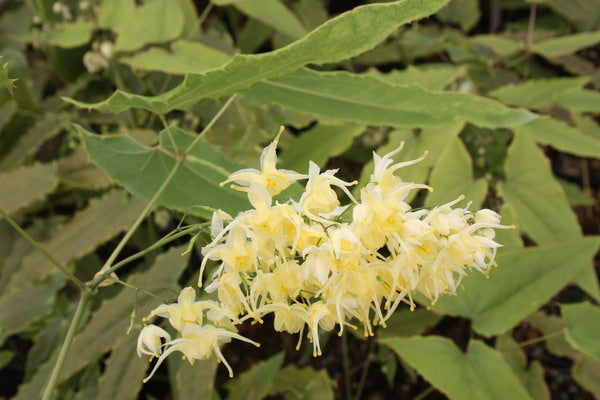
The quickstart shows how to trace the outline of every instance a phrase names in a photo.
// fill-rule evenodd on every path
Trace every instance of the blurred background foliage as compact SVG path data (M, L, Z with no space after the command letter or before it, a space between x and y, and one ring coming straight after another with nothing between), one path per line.
M58 398L67 399L339 398L452 399L486 398L581 399L600 398L599 290L596 252L600 210L596 201L600 187L600 68L600 1L594 0L453 0L441 9L442 1L411 2L414 11L392 2L388 10L376 1L308 0L61 0L0 0L0 207L20 223L46 250L83 280L90 280L167 176L176 150L184 148L222 106L224 97L240 93L191 154L153 211L127 244L122 259L150 246L182 222L192 224L204 221L216 207L235 213L247 207L244 198L217 185L228 173L245 166L257 167L260 150L271 141L280 124L287 128L281 142L280 167L306 171L309 159L364 184L372 171L371 152L386 153L406 141L400 160L410 160L429 150L427 159L400 172L405 181L428 182L436 191L411 197L414 207L438 205L465 193L473 208L491 207L518 229L497 234L504 245L490 279L473 275L464 281L465 291L413 312L403 308L375 338L327 336L324 356L312 360L309 352L293 350L295 338L274 333L269 326L243 325L244 335L264 342L260 350L232 343L223 350L237 373L231 381L213 359L191 366L173 358L149 384L140 384L150 364L135 356L136 333L146 312L163 301L173 301L179 288L196 280L204 234L196 239L195 250L183 257L189 236L150 252L118 273L121 279L143 291L117 285L99 289L87 311L61 374ZM48 378L79 294L55 268L4 221L0 221L0 367L3 377L0 398L37 399ZM160 119L172 126L173 137L169 138ZM373 6L342 14L365 3ZM361 36L360 25L374 31Z

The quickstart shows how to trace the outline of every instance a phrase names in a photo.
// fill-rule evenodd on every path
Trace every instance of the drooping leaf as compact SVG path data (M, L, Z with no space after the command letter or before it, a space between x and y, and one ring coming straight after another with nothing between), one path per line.
M450 141L442 154L433 167L429 184L434 188L433 192L428 193L425 203L426 206L430 207L443 204L457 199L461 195L465 195L465 202L473 202L473 209L479 209L485 198L487 191L487 181L484 179L474 179L473 172L472 160L470 155L463 143L458 137Z
M532 46L533 51L547 58L554 58L574 53L580 50L594 45L600 42L600 31L594 32L583 32L571 35L562 36L539 41Z
M437 312L466 317L472 319L474 329L481 334L488 336L505 332L548 301L583 269L588 266L600 243L600 239L596 237L586 237L547 245L508 251L498 254L496 260L499 267L491 271L489 280L482 274L474 272L463 280L464 291L459 292L457 296L448 296L441 298L433 308Z
M9 172L0 173L0 182L2 182L2 192L0 195L0 207L9 214L14 213L32 204L36 201L41 199L55 188L58 182L56 178L55 169L52 164L41 164L37 163L30 166L18 168Z
M103 243L131 225L144 208L145 202L138 198L129 198L125 192L119 191L114 191L98 199L91 201L88 207L76 213L72 219L58 228L52 237L41 244L51 255L63 265L75 260L87 254ZM17 291L22 288L43 280L49 275L58 272L57 268L40 253L36 250L24 257L20 268L12 276L8 285L8 291Z
M158 71L175 74L200 73L221 66L231 59L232 57L199 42L195 42L184 40L179 40L171 44L170 49L166 50L162 48L154 47L127 57L122 57L118 60L129 65L135 69Z
M104 372L98 381L98 389L97 400L111 400L115 399L124 400L134 400L138 398L138 394L142 387L142 381L149 365L147 360L138 357L134 352L136 346L137 338L134 334L130 334L118 342L120 343L112 349L110 356L106 362Z
M156 112L164 112L189 106L204 98L218 98L238 92L259 81L287 74L309 63L321 64L334 62L355 56L375 46L399 26L410 21L429 15L445 4L449 0L404 0L390 3L367 5L341 15L329 21L303 38L282 49L257 55L237 55L223 67L200 74L189 74L181 85L162 95L154 97L134 95L119 91L115 92L108 100L94 104L89 104L68 100L81 107L98 109L104 112L119 112L132 107L143 108Z
M180 363L176 373L176 378L177 392L180 400L193 399L210 399L214 388L214 380L217 370L218 364L215 356L207 360L199 360L192 366L187 362Z
M448 339L434 336L427 337L391 338L380 340L384 344L391 347L400 357L411 365L430 383L453 400L510 398L511 399L532 399L499 353L482 342L477 340L471 340L465 354Z
M334 400L333 382L329 377L326 370L316 370L310 367L300 368L293 365L289 365L277 372L273 380L273 384L269 394L275 395L284 392L285 399L294 400Z
M303 69L280 78L267 80L255 85L243 94L246 99L262 104L277 104L295 111L334 120L353 122L372 125L388 125L400 127L418 127L436 125L458 121L468 121L481 127L493 127L518 125L536 118L530 112L520 109L510 109L493 100L464 93L452 92L430 91L417 85L395 86L369 76L340 72L319 72Z
M117 295L103 302L100 307L90 318L89 322L75 337L60 376L61 381L65 380L90 362L95 360L108 351L120 347L121 342L128 341L126 333L130 320L131 311L135 308L137 317L136 322L140 322L142 317L146 316L150 310L160 304L161 300L149 295L124 287ZM164 299L162 302L167 302L175 297L173 290L177 288L176 282L188 262L188 256L181 256L187 247L187 245L172 248L158 257L149 270L131 277L127 282L132 286L152 291ZM135 348L131 347L129 357L132 358L136 357ZM157 284L161 286L157 294ZM133 332L129 334L135 336Z
M274 384L274 379L278 372L283 362L284 356L283 352L278 354L264 361L254 364L251 368L228 382L226 386L229 391L228 399L233 400L259 400L264 398L270 391Z
M291 11L279 0L242 0L234 3L235 7L248 16L274 28L278 31L287 35L293 39L299 39L308 33L308 31Z
M304 173L308 171L309 161L313 161L322 168L329 158L339 155L350 147L354 138L364 130L364 127L359 125L345 124L336 125L320 124L310 130L305 132L291 143L288 148L283 151L280 157L280 167Z
M455 81L465 71L465 67L452 65L431 63L420 66L409 66L403 70L393 70L387 73L383 73L375 69L371 69L365 74L394 85L399 85L416 84L427 89L436 90L442 90Z
M550 145L558 150L584 157L600 158L600 139L594 137L583 133L578 129L570 126L563 122L553 118L545 117L541 117L515 129L521 132L525 132L532 136L536 142L546 145Z
M190 152L183 164L158 200L158 204L186 212L207 216L211 213L201 206L221 209L234 214L247 207L248 203L243 193L227 188L220 187L219 183L223 181L233 172L241 168L225 159L216 148L204 140L200 140ZM116 135L104 136L96 135L78 127L85 149L90 159L108 175L110 179L122 185L133 193L148 198L154 195L175 165L175 159L159 149L146 147L127 135ZM170 130L174 141L180 151L185 150L195 137L173 126ZM160 145L169 151L173 151L167 132L163 131L160 135Z
M417 335L423 332L426 328L431 327L437 324L442 317L422 308L420 308L414 311L405 310L397 311L386 321L387 327L378 328L377 333L378 339L398 337L405 337Z
M545 371L540 362L534 359L527 367L527 359L523 351L509 333L500 336L496 341L496 349L501 352L504 359L516 375L527 390L532 398L538 400L550 400L550 393L544 378Z
M506 181L498 183L498 189L505 201L515 212L520 224L518 227L538 243L550 243L577 237L581 235L581 229L564 193L560 185L553 176L548 160L526 132L519 132L515 137L508 151L508 155L505 165Z
M561 312L568 324L565 336L570 345L576 349L595 358L600 362L600 339L597 333L600 331L600 307L587 303L578 303L576 304L569 304L561 305Z

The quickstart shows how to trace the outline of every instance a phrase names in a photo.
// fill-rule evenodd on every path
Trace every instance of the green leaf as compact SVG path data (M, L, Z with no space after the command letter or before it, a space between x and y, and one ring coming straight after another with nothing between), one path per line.
M268 394L275 395L279 393L285 393L285 399L296 400L334 400L334 394L333 387L334 383L329 377L326 370L316 370L311 367L299 368L293 365L289 365L279 371L274 377L272 388Z
M214 389L214 380L216 375L218 363L214 356L207 360L199 360L192 366L187 362L181 362L176 373L176 381L178 398L182 400L191 399L210 399Z
M16 354L15 352L7 350L3 350L1 351L0 352L0 370L4 368L5 366L9 364Z
M226 386L229 391L228 400L260 400L266 396L274 385L274 379L278 372L284 360L284 353L279 353L267 360L255 364L248 370L242 373L237 377L227 382Z
M104 243L132 224L145 206L145 202L138 198L129 198L124 191L114 191L98 199L92 200L86 208L76 213L72 219L58 228L51 238L41 243L45 250L49 252L56 260L65 265L95 250L100 244ZM39 251L35 250L23 259L21 266L12 276L7 287L9 291L17 291L34 283L44 280L48 275L57 273L62 276L55 266L48 261Z
M434 165L429 183L433 187L434 191L428 194L425 203L426 206L430 207L447 203L456 199L461 195L465 195L465 202L473 202L473 209L479 209L484 200L487 193L487 181L484 179L474 179L473 172L472 160L470 155L463 143L459 138L455 138L448 143L446 148Z
M545 345L548 351L553 354L562 357L575 358L578 356L578 352L571 347L565 338L564 332L566 331L567 325L564 319L556 315L547 315L542 311L538 311L527 317L526 322L539 330L545 338Z
M242 0L234 3L235 7L248 16L263 23L272 27L278 31L287 35L293 39L299 39L308 33L308 31L290 10L279 0Z
M590 30L599 26L600 20L600 0L571 0L567 1L561 0L544 0L545 4L559 14L574 22L586 30Z
M221 66L230 60L232 57L201 43L184 40L179 40L171 44L170 50L157 47L153 47L149 49L128 57L122 57L118 60L129 65L134 69L158 71L174 74L199 73Z
M158 204L171 208L204 216L210 216L210 212L197 206L211 207L215 209L219 208L234 214L248 207L246 196L241 192L219 186L231 173L241 168L225 159L217 149L204 140L200 140L191 151L183 164L158 200ZM110 179L122 185L132 193L148 198L154 195L174 166L175 159L157 148L146 147L127 135L114 135L104 136L92 134L80 127L76 127L80 134L86 151L92 162L104 171ZM187 133L176 127L171 127L170 131L177 146L181 152L194 140L194 135ZM171 152L172 148L166 130L160 133L160 145Z
M510 109L493 100L464 93L452 92L430 91L417 85L395 86L372 77L344 72L320 72L304 69L280 78L268 80L255 85L243 94L246 99L262 104L277 104L295 111L334 120L353 122L372 125L388 125L400 127L418 127L436 125L457 121L468 121L476 125L484 127L514 126L531 120L536 117L526 110Z
M418 66L418 67L410 65L404 70L393 70L387 73L383 73L376 69L371 69L364 74L378 79L393 85L399 85L416 84L427 89L436 90L442 90L455 81L464 73L465 69L463 66L459 66L444 64L429 63Z
M98 381L99 390L95 399L100 400L111 400L115 399L124 400L134 400L138 398L138 394L142 387L142 381L149 365L146 359L137 357L133 350L136 348L137 337L133 334L129 334L115 346L106 362L103 374Z
M433 336L428 337L394 338L380 340L384 344L390 346L398 355L416 369L430 383L453 400L470 399L484 400L507 399L532 399L498 352L477 340L471 340L465 353L455 346L450 339Z
M489 95L506 103L518 106L536 109L540 109L554 104L558 104L568 108L572 108L581 111L595 111L600 110L599 94L593 91L582 89L590 78L582 77L562 77L564 78L540 79L534 79L519 83L506 85L490 92Z
M51 309L56 291L64 285L64 278L60 275L54 275L42 282L26 286L18 290L11 289L9 292L4 292L0 298L0 329L3 333L8 335L20 332L26 329L30 323L46 315Z
M94 361L109 350L119 348L121 343L129 341L126 335L132 310L136 310L136 323L141 322L141 318L147 315L149 311L161 303L161 300L149 295L124 287L116 296L103 302L98 310L93 313L88 324L76 335L60 375L60 381L64 381L90 362ZM157 257L151 268L142 273L136 274L126 281L132 286L156 292L156 287L160 286L161 290L158 294L163 298L163 302L167 302L174 297L173 290L177 288L176 282L188 262L188 256L181 256L187 247L187 245L174 247ZM134 347L130 347L128 357L133 358L137 357ZM135 337L135 332L129 334Z
M48 44L64 48L72 48L81 46L86 44L90 41L92 32L94 28L93 22L73 22L71 23L66 23L59 25L54 29L46 32L42 30L42 40L45 40Z
M531 46L533 51L547 58L553 58L571 54L583 49L594 45L600 42L600 31L594 32L584 32L571 35L561 36L556 38L552 38L540 41Z
M422 183L426 182L431 168L435 163L451 140L457 136L464 126L463 122L456 122L451 125L445 125L425 127L416 134L411 130L400 130L391 132L387 143L376 150L377 154L382 156L396 149L404 142L405 144L403 150L393 158L395 162L404 162L416 159L423 155L426 150L428 154L423 161L403 168L397 174L401 177L403 181ZM358 188L365 186L368 183L374 167L372 159L363 168L359 182ZM406 198L409 199L413 197L412 193Z
M280 167L303 173L308 171L309 161L313 161L322 168L330 158L341 154L351 146L354 138L362 132L365 128L364 126L347 124L337 125L330 125L321 123L308 131L303 133L290 144L282 153L280 159Z
M585 389L593 394L594 398L600 398L600 361L592 357L582 355L575 363L574 367L572 369L572 375L576 382Z
M437 312L466 317L473 320L473 328L482 335L489 336L505 332L548 301L582 270L587 266L600 245L600 239L596 237L587 237L553 244L508 251L498 254L496 261L499 267L491 272L489 280L484 275L474 271L462 281L466 290L455 296L442 297L432 309Z
M515 249L524 247L523 241L517 229L500 229L496 231L496 236L494 240L498 243L502 244L503 249ZM501 223L504 225L513 225L518 226L519 224L517 217L511 206L505 203L500 210L499 214L501 215Z
M93 190L108 188L111 184L104 172L90 162L82 146L78 146L72 154L66 157L58 159L57 164L58 165L57 172L60 182L68 187L83 188Z
M561 151L584 157L600 158L600 139L584 133L578 129L570 126L563 122L553 118L545 117L541 117L515 129L519 132L523 132L532 136L536 142L545 145L549 145L560 151Z
M592 206L596 204L597 200L582 190L577 184L561 179L558 180L565 193L570 204L576 206Z
M0 207L9 214L14 213L34 203L35 201L43 199L47 194L54 190L57 185L58 181L55 174L55 167L51 164L41 164L37 163L30 166L18 168L14 170L6 172L0 174L0 182L2 182L2 192L0 195Z
M329 21L299 40L282 49L257 55L237 55L223 67L200 74L188 74L183 83L171 91L156 97L139 96L117 91L108 99L100 103L90 104L67 100L81 107L98 109L104 112L119 112L132 107L142 108L159 113L189 106L204 98L218 98L236 93L262 80L287 74L309 63L320 64L335 62L355 56L375 46L402 24L424 17L438 10L448 0L404 0L390 3L367 5L343 14Z
M549 162L541 151L526 132L521 132L516 134L514 139L508 151L508 156L505 163L506 181L498 183L498 189L505 201L515 212L520 224L519 228L539 244L555 242L581 236L581 229L576 218L560 185L553 176Z
M576 304L561 305L561 312L568 325L565 336L568 343L578 350L595 358L600 362L600 340L597 333L600 332L600 307L587 303L578 303Z
M523 385L527 390L533 399L540 400L550 400L550 393L545 381L544 376L545 372L543 367L539 361L533 360L527 367L527 359L523 351L513 338L509 332L500 336L496 341L496 347L501 353L506 362L517 376Z
M523 49L523 45L518 41L497 35L487 34L481 34L470 37L469 41L477 46L481 46L492 51L498 56L505 57Z
M380 339L398 337L405 337L417 335L421 333L427 328L436 325L442 317L422 308L420 308L413 311L406 310L406 309L394 312L390 318L386 321L387 327L378 328L377 333L377 337Z
M478 0L452 0L448 5L439 11L436 15L437 18L443 22L459 25L463 31L467 32L473 28L477 23L481 15Z
M164 42L178 38L182 34L184 25L184 16L180 3L170 0L147 0L140 6L136 6L132 0L107 0L102 2L99 12L99 25L112 29L118 34L115 46L115 51L130 51L138 49L147 44Z

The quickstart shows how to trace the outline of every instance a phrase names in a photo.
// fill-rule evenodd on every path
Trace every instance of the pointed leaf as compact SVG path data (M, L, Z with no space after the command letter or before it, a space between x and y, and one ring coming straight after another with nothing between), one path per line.
M594 32L585 32L543 40L536 43L531 47L533 51L547 58L553 58L575 53L580 50L594 45L600 42L600 31Z
M204 216L210 216L210 212L198 206L222 209L227 212L234 214L248 207L246 196L241 192L218 186L230 174L242 167L226 160L217 149L204 140L200 140L189 153L185 161L159 199L158 204L171 208ZM86 151L91 160L107 174L110 179L122 185L133 193L148 198L154 195L174 166L175 159L157 148L146 147L128 135L95 135L80 127L76 127L80 134ZM172 135L179 150L183 151L194 139L193 135L175 127L170 127ZM164 130L160 136L160 145L172 151L167 134Z
M58 182L56 178L54 165L50 164L39 164L37 163L30 166L18 168L14 170L6 172L0 174L0 182L2 182L2 191L0 195L0 207L9 214L14 213L32 204L37 200L43 199L45 195L54 190Z
M207 360L197 360L193 366L186 362L181 362L177 371L176 378L178 398L182 400L191 399L210 399L213 393L214 387L214 380L216 375L218 363L214 356Z
M567 340L574 348L596 358L600 362L600 339L598 335L600 331L600 307L587 303L576 303L578 304L561 305L561 312L565 319L568 325L565 336Z
M465 354L448 339L434 336L424 337L398 338L381 339L382 343L391 347L399 356L413 367L427 380L434 386L453 400L487 399L492 400L500 398L513 399L532 399L498 352L477 340L471 340Z
M282 392L286 394L285 399L289 398L297 400L334 400L333 382L329 377L326 370L316 370L311 367L299 368L293 365L289 365L279 371L274 378L274 382L269 394L274 395Z
M279 0L243 0L234 3L235 7L248 16L263 23L272 27L278 31L287 35L293 39L299 39L308 33L308 31L288 8Z
M69 100L80 107L99 109L104 112L119 112L132 107L144 108L156 112L164 112L189 106L204 98L218 98L236 93L262 80L287 74L309 63L318 64L331 63L355 56L375 46L402 24L430 15L444 5L448 0L407 0L389 3L366 5L343 14L329 21L301 39L282 49L257 55L236 55L226 66L201 74L189 74L183 83L171 91L159 96L153 97L134 95L117 90L108 100L94 104L87 104Z
M270 391L274 383L274 378L278 372L283 362L284 357L284 353L279 353L265 361L257 363L248 370L244 372L237 377L229 381L226 386L229 390L228 400L259 400L264 398Z
M548 160L526 132L519 132L515 137L508 151L508 156L505 163L506 181L498 183L498 189L505 201L515 212L520 224L519 228L529 235L536 243L551 243L576 237L581 235L581 230L576 217L569 205L563 190L552 174Z
M526 110L510 109L493 100L464 93L431 91L416 85L396 86L372 77L344 72L320 72L303 69L296 72L277 79L267 80L254 86L243 94L246 99L262 104L277 104L299 112L335 120L348 121L372 125L389 125L401 127L418 127L444 124L450 121L468 121L476 125L484 127L512 126L531 121L535 116Z
M473 328L482 335L489 336L505 332L548 301L582 270L586 267L600 245L600 237L587 237L544 246L524 248L500 253L496 259L499 267L491 271L489 280L482 274L474 272L463 280L465 290L456 296L448 296L441 298L433 308L437 312L466 317L473 320Z
M487 191L487 181L483 179L474 180L473 173L472 160L470 155L463 143L459 138L453 138L448 145L436 163L432 171L429 183L435 190L428 194L425 202L426 206L430 207L443 204L454 200L464 194L466 202L473 202L473 209L479 209L485 198Z
M457 66L445 64L439 64L431 63L420 66L409 66L403 70L393 70L387 73L383 73L376 69L371 69L364 74L394 85L399 85L416 84L427 89L436 90L442 90L455 81L458 77L464 73L465 69L463 66Z

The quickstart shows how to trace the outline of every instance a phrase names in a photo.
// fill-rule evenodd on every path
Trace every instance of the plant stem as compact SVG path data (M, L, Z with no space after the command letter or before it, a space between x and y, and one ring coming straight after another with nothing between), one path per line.
M84 310L91 296L91 291L87 290L81 290L81 296L74 315L72 319L65 338L61 347L56 364L55 365L49 380L44 390L42 400L49 400L56 386L59 375L74 337L78 325Z
M535 23L537 10L537 6L536 4L532 4L530 9L530 13L529 17L527 34L526 39L526 51L529 55L531 53L531 49L533 42L533 36L535 27Z
M21 235L28 241L41 253L50 261L64 273L71 281L77 285L80 290L86 290L87 288L86 284L80 280L75 276L65 267L59 262L51 255L34 239L15 222L5 211L0 208L0 215L7 220L8 223Z
M350 365L349 353L348 348L348 338L347 340L348 333L344 333L342 336L342 349L343 361L344 377L346 400L352 400L351 388Z
M367 377L370 365L373 359L373 352L375 348L375 340L371 340L369 347L368 355L359 380L358 387L356 393L354 397L356 400L360 400L363 392Z

